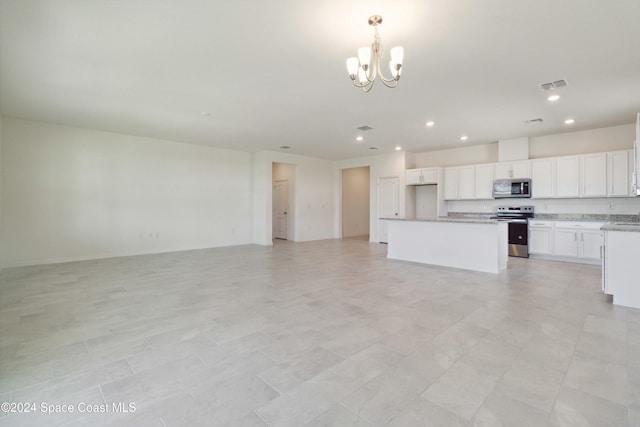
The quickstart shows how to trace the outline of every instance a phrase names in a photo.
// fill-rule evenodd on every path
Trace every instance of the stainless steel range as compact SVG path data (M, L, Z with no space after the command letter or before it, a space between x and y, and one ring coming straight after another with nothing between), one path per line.
M509 256L529 258L528 247L528 219L533 218L534 210L533 206L500 206L497 208L496 219L501 220L508 221L508 240Z

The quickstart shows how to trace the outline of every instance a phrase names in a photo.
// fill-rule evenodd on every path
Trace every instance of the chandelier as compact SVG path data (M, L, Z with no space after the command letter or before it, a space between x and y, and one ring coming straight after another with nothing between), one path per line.
M391 78L386 78L382 73L380 66L380 61L383 51L383 49L378 32L377 26L382 23L382 17L378 15L372 15L367 22L374 27L374 40L371 47L362 47L358 49L358 57L352 57L347 59L346 63L349 76L355 86L362 88L364 92L369 92L373 86L375 80L379 74L384 85L390 88L397 87L401 72L402 64L404 53L403 47L398 46L391 49L391 59L389 63Z

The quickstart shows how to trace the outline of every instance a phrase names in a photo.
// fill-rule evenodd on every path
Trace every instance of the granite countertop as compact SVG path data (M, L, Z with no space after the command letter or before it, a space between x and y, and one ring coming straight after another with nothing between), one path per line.
M605 223L601 229L604 231L617 231L640 232L640 215L606 214L564 214L536 213L533 219L541 220L558 221L593 222ZM404 221L450 222L459 223L471 223L490 224L498 222L495 218L494 213L474 212L449 212L449 216L443 217L419 218L380 218L382 219Z
M379 218L386 220L406 221L427 222L465 223L486 224L494 224L498 222L496 219L491 219L487 217L453 217L449 216L447 217L416 218L400 218L396 217L390 218Z
M542 220L565 221L573 221L596 222L619 223L621 222L626 223L640 223L640 215L605 214L554 214L536 213L534 219Z
M610 223L603 226L600 230L607 231L613 231L634 232L640 232L640 222L633 223L632 221L628 223Z

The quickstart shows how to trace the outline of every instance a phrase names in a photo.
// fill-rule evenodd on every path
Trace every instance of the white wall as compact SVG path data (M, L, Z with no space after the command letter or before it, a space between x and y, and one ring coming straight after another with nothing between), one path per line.
M568 155L592 153L632 149L635 136L635 130L633 124L575 132L573 132L530 138L530 158L539 158L554 157Z
M266 151L252 153L251 157L252 161L251 181L252 215L252 239L253 243L261 245L272 245L272 164Z
M335 172L336 180L335 195L336 201L335 222L336 226L335 237L340 237L341 208L341 170L356 167L370 167L370 223L369 240L372 242L378 242L378 233L377 229L378 225L377 205L378 201L377 192L377 183L380 178L395 177L399 177L399 217L405 217L406 213L406 203L408 190L405 184L405 171L407 167L406 153L402 152L395 152L376 156L358 158L341 161L335 163Z
M529 138L529 159L540 158L632 149L635 136L635 129L633 124L618 126L543 136ZM419 153L415 154L415 168L439 166L443 167L499 162L499 144L496 142L489 144L454 148L443 150Z
M415 160L416 168L433 167L439 166L444 167L484 163L498 162L498 142L489 144L461 147L443 150L419 153L415 155Z
M333 172L333 164L326 160L278 152L266 151L253 153L253 216L254 232L253 239L255 244L272 245L272 163L286 163L295 166L295 191L292 196L295 201L293 208L295 212L295 228L292 241L307 241L334 238L334 199L333 194L335 183Z
M2 249L5 265L22 265L243 244L251 243L251 155L247 153L56 125L5 117L3 121L2 192L3 196L2 219L4 230Z
M3 220L2 216L3 208L3 195L2 190L3 186L2 161L2 146L3 148L2 137L3 134L2 129L2 123L3 119L0 113L0 271L4 265L4 260L3 256L4 256L2 249L2 242L4 241L3 230Z
M370 178L369 167L357 167L357 168L342 169L342 237L368 236L370 227Z

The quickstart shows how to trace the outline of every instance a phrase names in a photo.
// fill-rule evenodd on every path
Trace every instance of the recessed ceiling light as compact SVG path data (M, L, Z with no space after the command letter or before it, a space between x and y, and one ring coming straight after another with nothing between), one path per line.
M357 136L356 139L358 141L363 141L363 137L361 136Z
M464 135L460 137L461 142L462 141L466 141L468 138L468 136Z
M560 96L558 95L551 95L547 98L548 100L549 101L554 102L559 100Z
M574 123L575 121L574 119L568 118L570 119L566 119L564 122L564 123L569 125Z
M201 111L201 113L200 114L204 116L210 116L211 114L211 112L205 111Z
M425 125L428 127L433 127L435 124L435 122L433 121L427 121Z
M400 146L396 146L395 149L396 151L400 151L402 148Z

